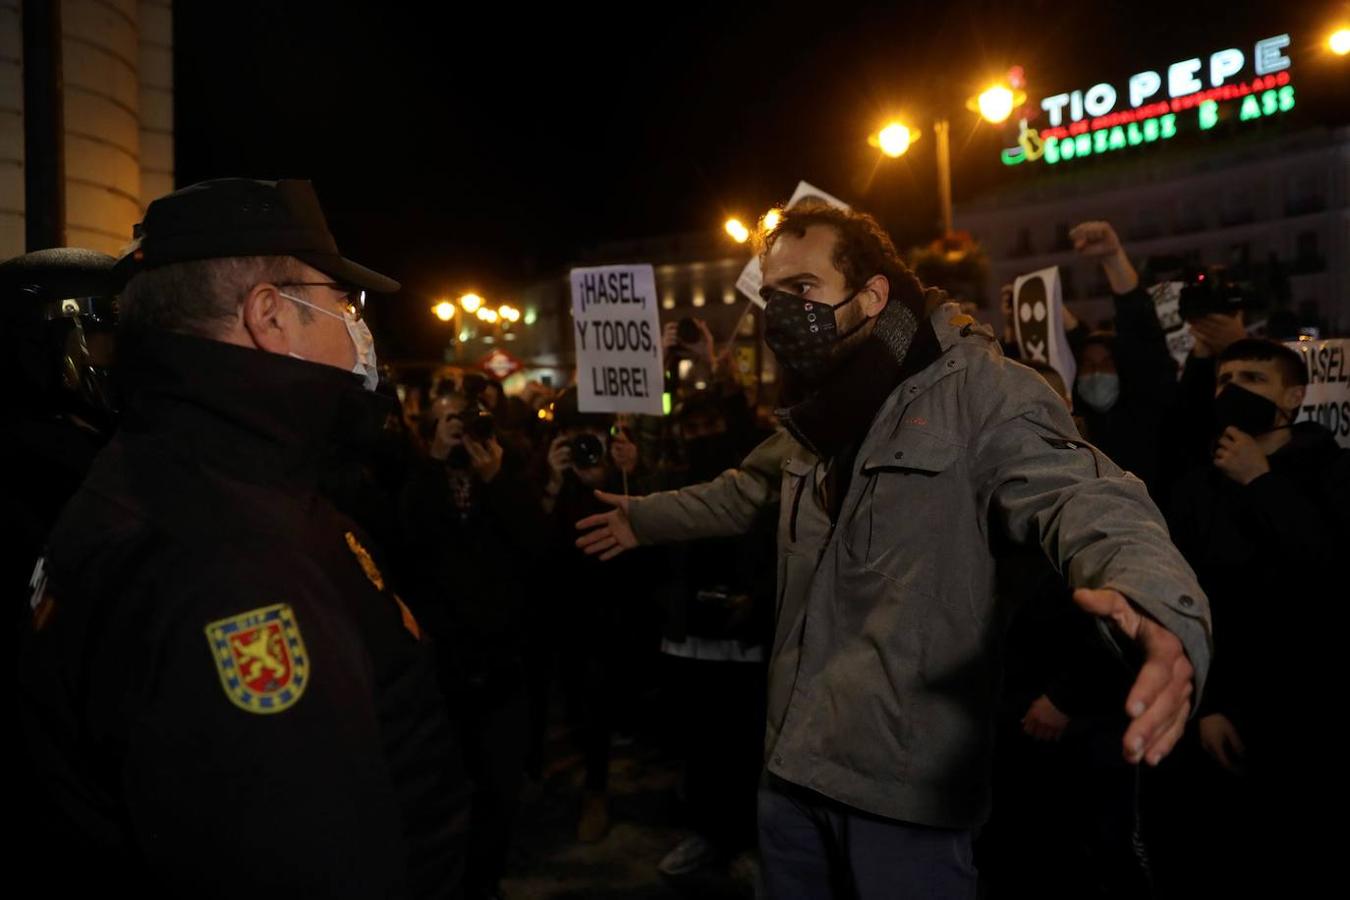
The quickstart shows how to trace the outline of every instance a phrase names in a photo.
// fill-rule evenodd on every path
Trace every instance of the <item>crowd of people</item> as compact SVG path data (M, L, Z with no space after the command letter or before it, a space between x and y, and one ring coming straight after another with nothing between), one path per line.
M999 897L1212 896L1268 876L1304 878L1333 863L1306 811L1334 807L1331 692L1346 581L1336 565L1350 542L1350 455L1321 424L1295 421L1309 379L1300 355L1250 327L1250 303L1211 304L1189 323L1197 344L1179 371L1150 295L1108 222L1086 222L1071 233L1077 251L1100 262L1115 298L1109 330L1064 318L1078 373L1071 385L1046 364L1017 365L1018 349L909 274L876 224L862 214L801 209L764 240L766 328L788 376L774 407L744 384L704 322L664 331L670 417L618 416L580 410L575 389L532 383L516 394L477 372L416 384L378 366L363 297L398 285L340 256L307 183L225 179L157 199L122 259L76 250L43 251L1 264L5 337L20 359L8 440L7 573L30 778L22 787L35 857L53 861L57 880L149 879L184 896L291 887L301 896L501 896L525 783L549 770L549 725L564 722L584 765L575 838L600 843L610 830L609 767L617 735L637 732L682 763L680 799L689 831L658 865L670 877L717 865L752 872L770 896L902 896L896 877L943 897ZM826 342L798 314L832 308Z

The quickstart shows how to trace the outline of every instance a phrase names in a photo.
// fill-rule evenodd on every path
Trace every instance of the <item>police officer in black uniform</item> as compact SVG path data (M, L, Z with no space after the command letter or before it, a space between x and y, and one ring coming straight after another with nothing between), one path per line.
M340 256L309 182L224 179L183 188L152 203L120 268L129 278L120 307L119 368L125 395L122 425L65 511L50 539L43 583L33 592L31 632L20 668L26 730L64 829L52 839L70 863L49 878L134 887L140 895L235 897L257 892L296 897L444 897L458 894L467 793L457 746L437 688L433 658L415 620L385 581L377 547L317 491L318 472L377 437L386 410L375 392L375 351L361 313L365 290L392 292L398 283Z
M111 374L116 314L115 257L82 248L49 248L0 262L0 335L12 363L3 393L7 402L0 416L0 471L5 474L0 496L0 594L6 599L3 657L12 672L18 649L28 628L28 603L35 564L63 507L81 484L95 456L109 439L116 413ZM50 850L42 835L51 830L38 824L49 821L43 795L27 776L12 781L10 798L16 821L26 823L9 843L15 857L31 864ZM29 773L33 762L23 754L15 771Z
M79 248L52 248L32 252L0 263L0 336L14 361L4 393L8 402L0 419L0 472L6 473L5 489L0 492L0 538L5 549L3 575L6 597L28 596L24 588L59 513L81 483L93 459L109 438L117 414L111 376L116 316L116 259L106 254Z

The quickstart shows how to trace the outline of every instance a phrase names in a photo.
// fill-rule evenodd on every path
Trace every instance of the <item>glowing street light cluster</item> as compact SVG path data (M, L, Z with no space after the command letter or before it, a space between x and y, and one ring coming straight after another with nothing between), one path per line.
M531 312L523 312L516 307L504 302L495 308L488 305L484 298L474 293L464 293L455 303L448 299L443 299L434 304L431 308L432 313L442 322L451 322L461 311L488 325L496 325L500 323L510 325L520 322L523 318L525 326L532 325L537 317Z

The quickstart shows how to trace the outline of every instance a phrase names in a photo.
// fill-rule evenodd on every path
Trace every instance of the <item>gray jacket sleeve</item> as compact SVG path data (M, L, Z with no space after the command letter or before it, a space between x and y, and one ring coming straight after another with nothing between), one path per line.
M1180 639L1195 670L1195 707L1199 702L1213 650L1209 604L1192 570L1170 540L1164 520L1142 483L1078 436L1066 409L1033 371L1005 363L994 363L1002 390L991 394L993 405L979 433L973 460L981 504L1019 544L1038 544L1073 588L1113 588Z
M739 468L726 471L712 481L630 500L628 514L635 533L641 544L658 544L712 537L734 536L748 532L760 510L777 502L782 475L782 463L797 446L785 432L778 432L756 447L745 459Z

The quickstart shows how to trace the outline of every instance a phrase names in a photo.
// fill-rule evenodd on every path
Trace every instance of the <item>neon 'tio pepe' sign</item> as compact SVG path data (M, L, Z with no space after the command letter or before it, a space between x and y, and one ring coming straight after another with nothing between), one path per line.
M1290 76L1289 34L1280 34L1256 42L1249 56L1237 48L1220 49L1205 59L1198 57L1174 63L1163 72L1148 69L1129 77L1123 93L1107 82L1041 99L1040 108L1046 118L1046 127L1031 128L1025 116L1020 119L1017 146L1004 149L1000 159L1008 166L1039 160L1051 165L1145 145L1166 142L1184 128L1209 131L1234 109L1240 123L1289 112L1296 103Z

